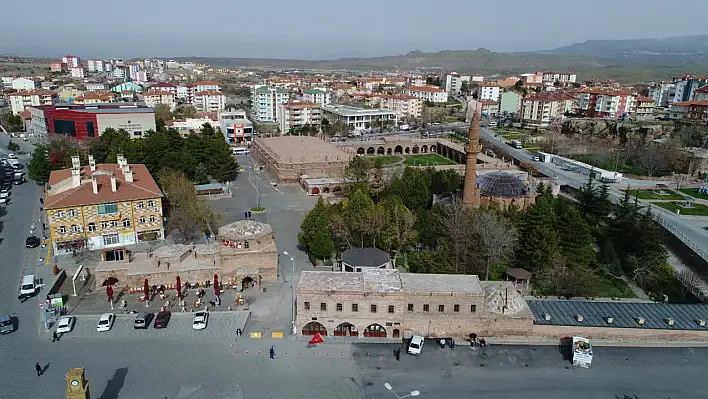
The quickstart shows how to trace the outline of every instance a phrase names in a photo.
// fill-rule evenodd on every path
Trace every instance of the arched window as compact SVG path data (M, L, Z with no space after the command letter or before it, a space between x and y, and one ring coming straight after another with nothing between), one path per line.
M126 219L128 218L124 219L123 220L123 227L129 227L131 226L131 222L130 219Z

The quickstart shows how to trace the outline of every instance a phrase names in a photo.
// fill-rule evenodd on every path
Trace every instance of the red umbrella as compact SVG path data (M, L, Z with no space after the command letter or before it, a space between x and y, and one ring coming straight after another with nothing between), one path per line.
M178 298L181 298L181 280L179 276L177 276L176 279L176 286L177 294Z
M214 274L214 278L213 282L214 286L214 293L217 298L220 294L219 283L217 274Z
M109 285L106 287L106 291L108 298L109 301L112 302L114 293L111 285Z
M323 343L325 342L321 334L320 333L316 333L308 344L315 345L319 343Z
M147 301L149 300L149 288L148 279L145 279L144 282L144 288L143 286L144 292L144 300Z

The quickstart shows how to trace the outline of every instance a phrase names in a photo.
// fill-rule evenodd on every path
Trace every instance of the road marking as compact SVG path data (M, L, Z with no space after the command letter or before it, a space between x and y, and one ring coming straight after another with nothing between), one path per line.
M284 335L283 332L272 332L272 338L283 338Z
M262 333L260 332L251 332L250 334L250 338L260 338L262 337Z

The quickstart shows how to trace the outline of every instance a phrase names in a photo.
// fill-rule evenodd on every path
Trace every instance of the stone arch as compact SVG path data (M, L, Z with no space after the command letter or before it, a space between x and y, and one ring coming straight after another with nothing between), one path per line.
M430 153L436 153L436 151L437 149L435 145L431 145L430 148Z
M396 145L394 149L394 154L395 154L399 155L403 153L403 147L400 145Z
M400 330L398 329L394 329L392 332L392 338L400 338Z
M312 194L314 195L318 195L320 191L321 190L317 187L313 187L312 190Z
M328 193L330 192L330 188L328 186L324 186L326 187L323 187L322 192L324 193Z
M392 155L392 149L390 147L386 150L386 154L388 155Z
M378 324L375 323L370 325L364 330L364 337L368 337L385 338L387 337L387 333L384 327Z
M334 193L338 193L343 191L343 188L340 186L335 186L332 191Z
M419 147L416 145L415 144L412 148L412 153L414 154L418 154L419 152Z
M346 322L340 324L336 327L334 332L334 336L342 336L357 337L359 333L357 328L353 324Z
M456 163L460 163L460 154L459 152L455 152L454 159Z
M385 154L385 150L384 147L379 147L377 150L377 155L383 155Z
M406 154L410 154L410 147L406 147L404 151L405 153Z
M365 153L365 152L364 148L360 147L357 150L357 155L364 155Z
M308 323L302 328L302 335L308 335L310 336L319 333L324 336L328 335L327 334L327 330L325 326L320 323L315 321L312 321Z
M367 155L375 155L375 148L373 147L369 147L366 152Z
M427 145L423 145L421 148L421 153L427 153L428 151L428 147Z

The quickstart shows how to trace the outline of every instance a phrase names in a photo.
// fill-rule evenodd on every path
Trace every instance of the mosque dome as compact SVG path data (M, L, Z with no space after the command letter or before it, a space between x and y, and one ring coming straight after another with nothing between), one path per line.
M497 171L483 174L477 180L477 187L479 188L481 195L488 197L507 198L517 198L526 197L528 193L528 187L520 178L505 172Z

